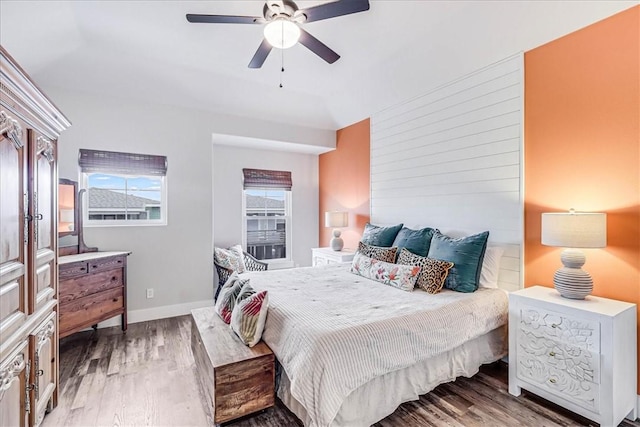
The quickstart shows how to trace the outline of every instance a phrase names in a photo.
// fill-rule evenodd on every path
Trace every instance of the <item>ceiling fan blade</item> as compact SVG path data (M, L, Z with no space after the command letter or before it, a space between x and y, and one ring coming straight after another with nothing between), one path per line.
M248 66L250 68L261 68L267 57L272 50L272 46L268 43L266 39L264 39L258 48L256 52L250 62Z
M360 12L369 10L370 6L368 0L338 0L340 1L331 2L306 9L301 11L306 17L306 22L311 22Z
M330 64L335 62L341 57L339 55L323 43L313 36L301 28L301 34L299 40L299 42L310 50L317 55Z
M228 15L213 15L191 14L187 14L186 17L187 21L191 23L224 23L247 24L260 24L264 22L264 19L260 17L234 16Z

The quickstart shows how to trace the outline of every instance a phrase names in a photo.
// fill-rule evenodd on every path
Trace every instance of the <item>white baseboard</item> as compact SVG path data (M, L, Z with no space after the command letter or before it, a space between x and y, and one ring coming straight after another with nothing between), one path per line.
M214 305L213 299L209 300L204 300L172 305L156 307L146 309L132 310L128 311L127 317L127 321L129 324L153 320L174 317L189 314L192 309L206 307L210 307ZM121 319L119 315L113 318L98 324L98 328L103 328L117 326L121 326Z

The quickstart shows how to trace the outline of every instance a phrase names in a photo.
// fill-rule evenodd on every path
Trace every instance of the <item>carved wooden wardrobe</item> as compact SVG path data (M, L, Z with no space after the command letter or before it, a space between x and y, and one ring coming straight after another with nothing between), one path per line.
M57 139L60 133L70 126L70 122L40 90L4 49L0 47L0 426L35 426L41 423L46 411L57 405L58 386L57 247L58 242L57 221Z

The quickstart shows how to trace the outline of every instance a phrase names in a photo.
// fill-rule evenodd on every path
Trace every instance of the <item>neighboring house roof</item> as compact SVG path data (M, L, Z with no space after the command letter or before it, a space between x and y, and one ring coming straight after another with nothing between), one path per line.
M280 200L251 195L247 195L246 204L247 209L251 209L262 208L266 207L272 209L284 209L284 201Z
M139 208L143 209L149 205L157 205L161 203L156 200L130 195L115 191L97 188L89 188L88 193L88 205L89 209L110 208Z

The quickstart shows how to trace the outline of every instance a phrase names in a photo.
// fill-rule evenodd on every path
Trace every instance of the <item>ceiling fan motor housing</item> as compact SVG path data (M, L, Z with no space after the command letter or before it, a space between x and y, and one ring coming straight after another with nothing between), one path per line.
M299 9L295 2L291 0L283 0L281 1L267 1L263 8L263 15L266 21L271 21L279 18L283 19L292 20L301 23L305 21L306 17Z

